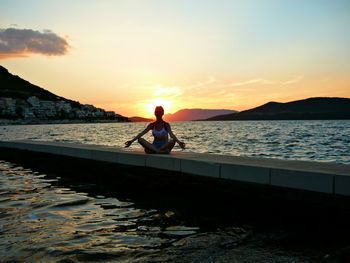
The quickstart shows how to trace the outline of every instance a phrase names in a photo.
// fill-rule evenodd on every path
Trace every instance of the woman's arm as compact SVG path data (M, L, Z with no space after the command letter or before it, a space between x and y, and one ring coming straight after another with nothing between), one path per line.
M185 143L179 140L172 131L171 128L171 127L169 123L166 123L166 127L169 134L172 139L179 144L179 146L183 149L185 149Z
M146 128L132 139L132 140L125 142L125 147L129 147L132 143L140 138L150 130L152 129L152 123L150 123Z

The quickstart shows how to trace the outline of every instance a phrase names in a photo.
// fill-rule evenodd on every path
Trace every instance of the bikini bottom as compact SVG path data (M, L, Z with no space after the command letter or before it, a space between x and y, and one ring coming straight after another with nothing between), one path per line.
M152 145L153 144L158 150L160 148L168 142L169 141L153 141Z

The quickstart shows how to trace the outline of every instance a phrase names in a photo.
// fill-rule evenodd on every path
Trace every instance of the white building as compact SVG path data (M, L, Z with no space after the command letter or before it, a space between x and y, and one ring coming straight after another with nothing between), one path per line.
M22 108L22 114L25 119L27 119L36 118L36 117L33 111L31 110L33 109L27 108Z
M27 101L32 107L36 108L40 107L40 101L36 96L32 96L28 98Z
M70 103L63 101L57 101L56 103L56 107L57 111L62 111L66 113L67 113L71 112L72 108Z
M117 116L115 112L113 111L106 111L106 116L109 117L116 117Z
M16 100L12 98L7 98L3 97L5 98L0 98L0 110L3 115L17 116L16 115Z
M86 118L87 116L87 115L86 111L78 109L74 109L74 112L77 118Z

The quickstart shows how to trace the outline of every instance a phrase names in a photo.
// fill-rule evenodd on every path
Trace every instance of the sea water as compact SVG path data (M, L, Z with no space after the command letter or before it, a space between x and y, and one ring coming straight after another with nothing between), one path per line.
M172 130L178 138L186 143L187 147L186 151L191 152L221 154L299 160L307 160L350 164L350 120L311 121L307 120L292 120L290 121L245 121L177 122L171 123ZM0 126L0 140L12 140L25 139L45 141L53 141L116 146L124 147L124 142L131 139L146 127L148 123L102 123L98 124L65 124ZM151 141L152 139L150 133L144 137ZM131 147L136 148L141 147L135 142ZM175 146L174 151L181 151L179 147Z
M97 182L88 178L99 178L104 171L97 171L96 175L86 176L92 171L82 169L80 179L75 177L76 170L55 171L32 167L28 165L23 166L7 160L0 160L0 262L224 262L348 262L350 258L349 241L350 229L348 225L350 214L308 204L304 207L278 199L267 202L254 198L234 196L219 189L214 193L212 187L199 191L200 185L196 184L188 191L180 184L170 191L166 188L161 194L140 188L135 191L116 179L114 183L107 180ZM313 160L325 162L350 163L349 153L350 145L350 121L239 121L235 122L176 122L171 124L174 132L179 138L187 143L187 151L246 156L256 156L286 159ZM11 140L24 139L121 146L146 127L147 123L106 123L98 124L25 125L0 127L0 140ZM141 147L135 143L132 148ZM151 140L150 134L144 137ZM181 151L177 146L174 151Z
M180 184L171 192L167 186L161 193L147 189L137 191L138 195L134 194L133 186L126 187L117 178L113 182L99 179L104 171L98 171L93 180L85 175L91 175L91 170L74 171L69 169L65 172L20 165L0 160L0 262L180 262L238 262L242 263L259 262L279 263L300 262L349 262L349 241L350 229L348 225L350 215L317 207L310 204L304 207L280 200L268 202L254 198L234 197L219 190L214 193L213 184L203 188L198 184L190 191ZM79 180L73 175L81 172Z

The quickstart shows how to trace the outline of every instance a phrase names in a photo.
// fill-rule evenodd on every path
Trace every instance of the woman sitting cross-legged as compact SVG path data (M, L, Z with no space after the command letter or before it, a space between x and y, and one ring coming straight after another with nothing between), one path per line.
M178 140L176 136L174 135L172 131L169 123L165 122L162 118L164 114L164 110L162 106L157 106L154 113L156 117L156 121L151 123L147 126L145 130L140 133L130 141L125 142L125 147L129 147L136 139L143 146L146 153L170 153L174 146L176 141L182 149L185 149L185 143ZM145 134L152 129L152 134L154 137L153 143L151 143L141 137ZM169 134L172 139L169 141Z

